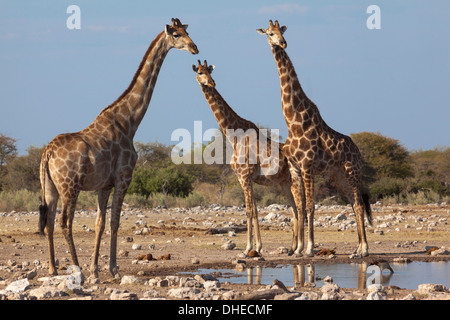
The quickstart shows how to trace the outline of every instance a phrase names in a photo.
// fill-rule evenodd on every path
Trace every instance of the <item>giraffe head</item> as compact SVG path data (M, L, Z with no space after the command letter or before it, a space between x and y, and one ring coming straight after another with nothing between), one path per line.
M193 63L192 67L195 73L196 72L197 76L196 78L200 85L202 85L210 87L215 87L215 83L211 76L211 74L215 67L214 65L208 65L206 60L204 61L204 65L202 65L200 60L198 60L198 66L194 65Z
M287 30L287 26L281 26L280 28L279 22L276 20L274 25L271 19L269 22L269 27L267 30L262 28L258 29L257 30L258 33L269 36L268 37L268 41L271 46L278 46L284 49L285 48L287 47L287 43L283 36L284 32Z
M165 33L167 38L167 41L171 47L181 50L186 50L193 54L197 54L199 51L196 45L191 39L186 31L188 25L183 25L178 18L172 18L172 25L166 25L165 29Z

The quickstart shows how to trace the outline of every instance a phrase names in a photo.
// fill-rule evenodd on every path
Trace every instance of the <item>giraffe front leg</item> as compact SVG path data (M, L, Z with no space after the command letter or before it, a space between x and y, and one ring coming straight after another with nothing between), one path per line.
M115 186L115 188L112 202L111 215L111 220L110 224L111 228L111 234L110 257L110 264L109 268L110 272L115 279L121 279L119 272L119 267L117 264L117 241L118 231L120 223L120 216L124 198L126 192L130 181L128 180Z
M99 252L100 248L101 238L105 228L106 213L107 205L110 193L111 193L111 189L107 190L100 190L98 193L98 207L97 216L95 224L95 228L96 236L94 251L91 265L90 270L91 273L90 278L94 280L99 279L98 262Z
M252 184L248 179L243 179L240 181L244 192L246 208L247 220L247 245L244 253L247 254L252 250L253 246L253 226L255 229L256 245L256 249L259 254L262 246L260 234L259 229L259 225L257 219L256 207L254 202Z
M308 220L308 241L305 253L306 257L310 257L314 256L313 247L314 249L314 185L313 176L306 172L302 174L305 196L306 212Z
M293 209L295 208L294 212L293 241L292 247L293 249L293 254L298 257L302 256L302 252L304 248L304 232L305 210L305 196L302 178L299 172L296 167L290 164L290 169L291 177L292 181L290 189L291 196L293 197L294 204Z

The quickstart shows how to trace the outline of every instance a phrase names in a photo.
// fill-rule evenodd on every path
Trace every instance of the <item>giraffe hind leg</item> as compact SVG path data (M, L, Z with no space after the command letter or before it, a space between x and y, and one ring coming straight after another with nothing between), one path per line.
M363 199L361 183L359 177L351 168L351 164L347 161L345 168L345 173L336 173L333 178L338 188L346 197L351 204L356 218L358 238L358 246L354 253L355 254L363 257L369 255L364 223L365 204Z
M69 247L69 252L70 252L73 265L79 266L78 260L72 233L72 227L74 216L76 204L77 196L78 198L79 191L75 191L69 194L72 196L66 197L62 197L62 208L60 221L60 225L62 229L64 236Z

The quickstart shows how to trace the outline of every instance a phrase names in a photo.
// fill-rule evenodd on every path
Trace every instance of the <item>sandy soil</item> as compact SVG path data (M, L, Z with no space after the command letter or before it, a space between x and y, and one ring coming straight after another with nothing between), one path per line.
M334 258L318 256L310 258L289 256L285 253L279 253L280 248L290 248L292 235L290 222L280 223L280 217L291 217L286 208L260 208L260 218L275 211L279 219L269 222L262 222L263 259L244 258L238 256L246 247L246 231L241 231L246 218L244 208L212 206L206 208L178 209L126 210L122 213L118 242L120 275L136 275L145 280L184 273L195 275L197 268L236 268L232 261L237 258L244 260L248 268L257 265L274 266L281 264L357 262L365 261L370 262L382 259L389 261L399 257L423 261L450 261L450 255L433 256L426 253L426 247L433 246L450 248L450 204L421 206L373 206L374 227L366 227L370 256L363 259L349 259L357 245L357 233L353 226L339 232L338 223L327 225L323 224L315 228L316 251L325 248L335 251ZM48 251L46 238L37 234L38 213L11 212L0 214L0 267L0 291L21 274L21 264L34 266L35 260L39 260L41 265L35 278L30 280L31 286L39 286L38 278L47 276ZM95 211L77 211L73 227L78 256L83 272L87 278L94 242ZM104 288L125 288L112 279L108 270L109 248L109 232L105 231L102 241L100 263L102 267L100 274L100 283L96 284L90 296L96 299L109 299L110 293ZM56 257L59 261L60 274L66 274L65 270L71 263L67 245L58 225L55 234ZM338 215L344 213L349 221L354 220L349 207L330 206L317 208L315 220L319 222L331 221ZM222 288L235 290L244 295L267 285L221 283ZM140 297L145 291L156 289L163 298L170 288L151 288L144 284L127 287ZM239 227L234 235L209 233L210 228ZM154 259L170 254L170 260L154 260L143 263L136 263L137 257L150 253ZM389 298L400 298L406 296L411 290L391 287ZM363 288L356 289L342 288L353 299L358 299L367 294ZM221 247L229 239L237 245L233 250L225 250ZM134 250L132 245L141 245L141 250ZM304 287L298 290L316 290Z

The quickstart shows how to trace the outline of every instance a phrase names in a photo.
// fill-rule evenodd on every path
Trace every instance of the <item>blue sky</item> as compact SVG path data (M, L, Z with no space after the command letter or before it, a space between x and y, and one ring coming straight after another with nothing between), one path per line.
M86 1L0 0L0 132L16 139L20 154L24 154L29 146L42 146L61 133L82 130L91 123L104 107L115 101L128 86L149 44L174 16L189 26L188 31L201 52L197 56L171 49L164 63L147 113L134 139L144 142L158 141L167 144L178 144L170 139L173 131L180 128L194 132L194 121L202 121L203 131L218 126L190 67L200 59L216 66L213 76L218 90L239 115L263 126L279 130L282 137L287 138L287 129L281 109L279 81L275 63L266 38L256 33L257 28L267 28L269 18L289 27L285 34L288 45L287 49L306 94L315 102L328 125L344 134L366 131L376 132L397 139L409 150L430 149L440 146L450 146L450 2L445 0L345 1L258 1L254 0L238 1ZM81 30L69 30L66 26L67 6L77 4L81 11ZM369 30L366 25L368 5L377 4L381 10L381 30Z

